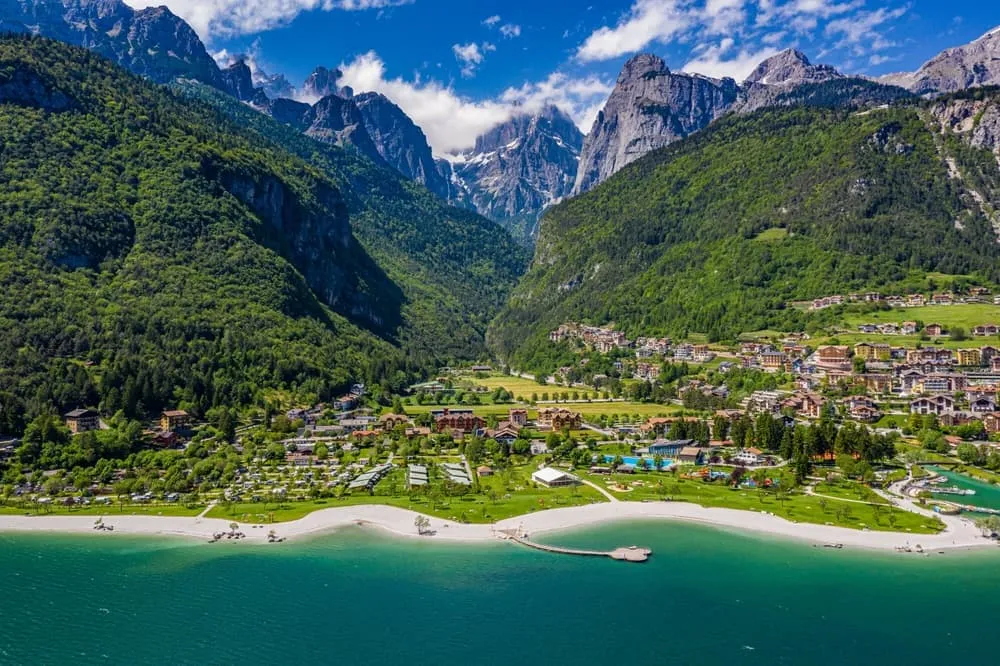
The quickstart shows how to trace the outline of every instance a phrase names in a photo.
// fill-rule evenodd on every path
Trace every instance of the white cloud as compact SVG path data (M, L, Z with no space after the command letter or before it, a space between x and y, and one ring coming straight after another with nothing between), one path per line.
M886 23L902 17L908 11L909 7L905 6L890 10L883 7L873 11L866 11L858 12L849 17L845 17L830 21L825 28L825 35L830 36L840 36L838 47L854 46L857 54L864 53L867 47L873 50L882 50L894 46L894 43L884 38L878 29Z
M460 44L453 44L452 49L456 59L462 66L461 72L463 77L470 78L474 76L478 67L484 60L487 52L495 51L496 47L492 44L484 41L481 45L476 43Z
M503 37L510 39L511 38L515 38L521 36L521 26L516 24L512 24L508 23L501 26L499 30Z
M603 107L613 88L612 84L594 75L578 78L573 78L562 72L554 72L544 80L509 88L502 93L501 100L518 106L530 112L539 111L544 105L553 104L569 114L584 133L589 131L598 113Z
M492 27L501 22L501 16L497 15L493 15L482 21L482 24L487 26Z
M385 64L375 52L369 52L339 67L343 72L342 85L349 85L359 92L374 91L385 95L402 108L425 133L436 154L455 153L472 147L478 136L523 110L534 111L546 103L555 104L571 115L580 126L588 129L611 89L611 85L595 76L575 79L561 73L554 73L542 81L508 89L494 99L472 100L459 95L453 88L434 80L387 78Z
M721 42L702 48L698 55L683 66L683 71L716 78L730 77L741 82L764 60L778 53L776 49L767 47L754 51L742 49L733 54L735 43L732 38L724 38Z
M210 41L212 37L252 34L282 26L293 20L302 12L315 10L330 11L336 10L355 11L393 7L410 4L416 0L124 0L135 9L158 6L166 6L191 25L203 40Z
M577 50L576 57L583 62L601 61L611 59L641 50L654 41L665 42L673 38L692 25L693 17L686 3L681 0L636 0L629 11L618 23L615 27L604 26L592 33Z

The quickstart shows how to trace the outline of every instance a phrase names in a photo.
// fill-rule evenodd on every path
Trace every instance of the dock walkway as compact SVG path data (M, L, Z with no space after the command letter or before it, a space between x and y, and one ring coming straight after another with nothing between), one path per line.
M653 552L649 549L634 546L618 548L612 551L602 551L573 549L536 543L519 534L514 530L502 530L503 537L525 546L546 552L578 556L607 557L618 561L635 562L646 562Z

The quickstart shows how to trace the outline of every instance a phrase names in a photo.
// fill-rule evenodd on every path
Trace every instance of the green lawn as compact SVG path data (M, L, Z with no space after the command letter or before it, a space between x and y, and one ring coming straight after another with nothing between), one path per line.
M959 304L946 306L937 305L912 308L895 308L891 310L860 314L849 314L844 319L844 325L852 327L866 323L878 323L912 321L921 321L926 324L935 323L943 325L946 329L950 326L961 326L968 332L978 324L1000 323L1000 306L991 304Z
M29 503L18 503L10 499L6 504L0 504L0 514L9 515L30 515L34 516L57 515L73 515L90 516L111 518L115 516L134 515L196 516L204 510L204 506L189 507L179 504L125 504L123 508L118 502L110 505L80 507L76 506L70 507L51 505L46 507Z
M789 233L787 229L783 228L771 228L759 233L754 239L755 241L766 242L770 241L770 242L783 240L788 237Z
M657 416L669 416L686 410L678 405L666 405L619 401L613 402L576 402L542 403L537 407L529 408L529 418L534 419L537 415L538 407L563 407L580 413L585 417L616 414L630 416L637 414L642 418ZM506 417L510 409L524 407L518 404L494 405L405 405L406 413L411 416L450 407L457 409L473 409L474 413L484 417L492 416Z
M731 489L723 482L708 483L698 480L685 480L671 473L619 475L614 480L631 484L638 481L645 484L628 492L611 491L623 500L633 501L669 499L690 502L707 507L719 507L753 511L766 511L796 522L828 524L857 529L867 527L873 530L909 532L917 534L934 534L944 528L939 520L903 511L829 499L813 497L794 491L784 495L782 500L771 491L752 489ZM587 478L603 486L609 482L608 477L582 474Z
M447 497L431 499L422 495L410 496L402 493L392 496L359 494L337 498L284 502L277 504L249 503L218 505L209 512L208 517L254 522L283 522L295 520L315 511L328 508L374 504L394 506L457 522L488 523L540 510L604 502L606 498L588 486L556 489L528 488L508 493L488 479L483 479L481 494L471 494L461 497ZM495 496L488 492L497 486Z
M817 494L855 501L867 502L877 504L889 504L889 502L873 491L869 488L860 484L849 482L826 482L817 484L815 491Z

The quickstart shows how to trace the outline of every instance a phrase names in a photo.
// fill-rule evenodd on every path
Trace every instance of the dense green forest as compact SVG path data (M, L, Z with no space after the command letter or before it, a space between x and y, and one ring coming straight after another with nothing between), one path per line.
M634 336L706 334L710 340L729 339L743 332L767 329L791 330L804 328L809 314L786 305L791 301L868 288L891 288L919 280L929 271L977 276L992 283L1000 277L1000 246L988 220L964 196L938 150L948 152L950 143L930 130L920 104L864 113L809 108L769 109L746 116L726 118L693 137L643 158L588 194L560 204L544 217L534 262L487 336L497 353L524 368L544 368L565 355L547 341L547 333L566 320L615 325ZM985 157L970 149L951 153L960 168L991 178Z
M513 241L499 225L473 212L451 206L390 167L379 166L350 148L346 150L313 140L291 126L285 125L210 87L189 81L175 83L175 89L187 96L213 105L258 140L271 142L308 161L336 183L345 195L353 230L360 243L402 289L409 327L403 331L404 345L409 353L423 359L448 360L448 355L460 357L486 353L483 341L485 330L530 260L530 250Z
M382 201L359 212L355 180L338 178L243 128L216 109L139 79L86 50L32 37L0 38L0 354L0 431L18 433L26 418L51 410L90 405L136 418L175 404L203 413L213 406L259 403L268 390L300 391L326 399L356 380L396 388L427 371L438 358L479 356L490 305L502 300L525 260L507 234L487 221L443 206L424 205L430 196L411 190L397 199L395 185L372 183L363 196ZM462 257L443 250L440 230L447 218L450 232L477 247ZM381 179L370 165L353 156L342 160L360 178ZM452 318L431 325L427 319L443 310ZM399 230L396 220L410 221L409 237ZM434 273L447 273L447 281L424 279ZM464 287L454 296L446 293L452 283ZM322 148L331 162L338 149ZM377 247L379 242L394 246L394 253Z

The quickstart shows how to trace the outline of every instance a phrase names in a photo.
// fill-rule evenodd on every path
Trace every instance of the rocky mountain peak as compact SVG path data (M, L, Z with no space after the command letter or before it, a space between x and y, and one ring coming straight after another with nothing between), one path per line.
M1000 26L968 44L948 49L930 60L915 72L890 74L880 78L882 82L903 87L918 95L954 92L974 87L1000 84Z
M813 65L805 54L795 49L788 49L767 59L758 66L745 81L746 84L757 83L767 85L796 85L808 83L817 83L844 77L834 67L826 65Z
M655 149L661 148L703 128L727 111L739 96L739 88L732 79L715 80L702 76L671 72L661 58L647 53L632 58L626 63L604 108L599 114L583 145L574 193L581 193L601 182L623 167Z
M621 85L631 79L636 79L642 77L665 75L669 75L670 71L663 59L652 54L644 53L630 58L624 65L618 79L618 85Z
M227 87L233 95L242 101L249 101L253 99L256 93L251 70L244 59L239 59L221 72Z
M366 130L381 157L391 166L408 178L422 184L441 198L447 199L450 191L446 176L440 172L423 131L407 116L403 110L385 96L378 93L368 92L351 98L343 96L345 100L353 101L360 113Z
M334 95L339 93L337 83L342 76L342 72L338 69L329 69L320 65L310 75L304 83L302 92L304 97L309 98L320 99L329 95Z
M456 178L468 192L467 200L481 214L497 221L510 229L518 239L528 243L536 233L539 219L546 209L569 195L574 183L584 136L569 116L556 106L547 105L534 112L516 113L508 120L478 137L472 152L462 156L453 167Z

